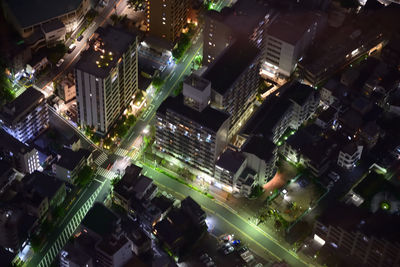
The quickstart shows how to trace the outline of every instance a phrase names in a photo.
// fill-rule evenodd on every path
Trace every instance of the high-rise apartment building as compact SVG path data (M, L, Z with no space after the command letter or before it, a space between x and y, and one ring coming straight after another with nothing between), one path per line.
M279 78L288 78L297 66L297 62L300 61L309 47L313 42L320 28L324 25L325 19L322 14L315 12L294 12L278 16L269 26L267 30L266 42L265 51L266 49L265 60L262 66L262 74L268 78L276 79Z
M82 127L86 126L95 128L97 132L104 134L108 132L110 128L130 103L138 87L137 44L137 36L133 35L122 30L110 26L106 28L99 28L96 32L90 43L89 48L81 54L81 58L75 67L76 98L77 98L79 116L78 117L79 122Z
M39 91L31 87L30 87L16 99L4 106L0 113L0 123L3 129L15 138L24 143L28 142L37 136L48 127L49 121L48 112L45 100L45 96Z
M214 165L217 158L226 146L228 141L229 118L229 114L212 108L206 104L210 102L210 96L211 92L209 83L205 80L195 75L191 75L186 80L184 86L184 94L174 98L171 97L165 100L157 111L156 135L155 148L164 155L168 155L179 160L200 171L209 175L213 175L214 171Z
M172 43L174 43L180 35L184 26L187 22L188 15L189 11L189 0L146 0L146 13L147 31L149 31L151 35L159 37L164 39Z
M245 120L247 120L251 114L253 102L254 102L259 84L259 71L258 66L260 51L248 41L235 41L205 72L202 77L211 82L211 87L212 91L211 98L211 105L216 108L225 111L231 115L231 121L229 133L229 138L238 132Z
M208 11L205 16L203 46L203 65L209 65L230 45L237 39L249 39L258 49L263 50L264 44L265 28L269 17L267 7L263 1L253 0L238 0L234 6L225 8L220 12L213 10Z

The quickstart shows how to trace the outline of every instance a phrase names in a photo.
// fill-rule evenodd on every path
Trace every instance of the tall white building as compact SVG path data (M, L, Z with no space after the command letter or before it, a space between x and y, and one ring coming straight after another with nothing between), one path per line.
M137 36L109 26L106 28L99 28L92 39L88 49L82 53L81 58L75 68L76 94L79 115L78 117L81 127L92 127L98 132L104 134L108 132L110 128L130 103L134 95L138 88L137 65Z
M296 67L298 61L300 61L309 47L313 42L320 28L324 25L325 19L322 14L314 12L300 12L296 13L284 14L277 17L270 25L267 30L265 49L266 49L265 58L261 72L263 76L273 79L289 77Z

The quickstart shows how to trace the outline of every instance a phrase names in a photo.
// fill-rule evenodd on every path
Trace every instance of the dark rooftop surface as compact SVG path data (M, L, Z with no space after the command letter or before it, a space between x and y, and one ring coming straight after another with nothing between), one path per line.
M47 20L51 19L70 12L76 10L82 2L82 0L28 0L5 0L6 3L15 16L18 22L23 28L29 26L40 23Z
M28 187L31 187L43 197L48 197L49 201L51 200L60 188L65 183L60 180L54 177L50 176L38 171L36 171L32 173L25 176L22 181L25 182Z
M168 97L161 105L157 111L159 113L166 114L167 110L171 111L187 118L215 132L217 132L221 126L229 117L227 113L214 109L209 106L205 108L201 113L183 104L183 95L181 94L176 97Z
M191 74L191 75L187 77L184 81L184 83L189 85L194 88L195 88L200 91L204 91L206 89L210 82L207 80L195 74Z
M296 82L291 85L282 96L282 98L287 98L300 105L304 105L307 100L313 92L317 92L313 88L307 85L302 84L298 82Z
M318 13L301 11L302 12L292 12L285 14L281 15L276 19L272 22L267 31L268 35L270 35L287 43L294 45L301 39L306 31L311 28L312 24L318 20L322 15Z
M81 149L77 151L74 151L68 148L64 148L57 154L62 157L60 159L56 164L68 170L73 170L79 163L83 158L87 158L90 154L91 153L90 151L85 149Z
M84 218L81 223L84 227L88 228L103 237L112 233L113 233L116 224L119 218L110 210L101 203L95 203L91 209L88 212Z
M32 87L30 87L19 96L11 102L5 105L2 109L0 113L0 117L6 124L11 124L15 121L17 121L34 107L40 102L44 100L44 94L37 90Z
M245 160L245 156L240 152L235 151L231 149L226 149L220 156L216 162L216 166L220 167L234 174L237 172L242 165Z
M242 146L241 151L248 153L254 154L255 155L261 159L267 162L271 159L274 153L275 148L276 150L276 145L268 139L268 137L265 138L261 135L254 135L249 138L249 140Z
M224 53L216 59L214 63L209 67L203 75L203 77L211 82L211 88L221 94L225 94L242 73L244 73L249 66L255 61L259 53L259 49L255 47L248 41L243 41L239 40L226 49Z
M240 34L248 35L253 32L253 31L261 21L263 21L268 12L268 8L265 2L254 0L246 0L242 1L238 1L230 8L226 7L219 12L212 10L207 13L211 18L216 20L223 21L225 25L229 26L233 30L237 33Z
M105 28L98 28L96 32L99 34L99 37L104 44L105 45L101 48L105 50L104 57L108 57L108 67L107 65L99 67L96 62L97 61L101 60L101 55L103 55L100 50L95 51L93 47L90 47L85 51L81 53L81 57L75 67L76 68L83 71L91 74L97 77L106 78L110 74L110 70L115 67L119 58L126 52L130 45L134 43L137 36L120 29L109 26ZM111 55L109 54L111 51Z
M44 32L48 33L55 30L60 29L66 26L58 19L50 22L48 22L42 25L42 28Z

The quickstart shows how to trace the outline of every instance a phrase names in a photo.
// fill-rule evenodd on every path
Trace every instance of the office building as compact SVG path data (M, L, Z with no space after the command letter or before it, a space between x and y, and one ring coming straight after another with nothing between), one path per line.
M15 138L24 143L32 140L48 127L49 121L47 106L45 102L45 96L39 91L30 86L29 88L14 100L4 106L0 112L0 121L2 128Z
M120 29L109 26L106 28L99 28L94 35L87 50L81 53L81 57L75 67L75 75L76 95L79 115L78 118L81 127L92 127L98 132L102 134L106 134L114 123L132 101L134 94L138 91L137 41L137 37Z
M219 12L212 10L208 11L205 16L203 35L203 65L208 66L217 59L220 54L237 39L246 39L262 51L264 51L264 43L265 31L269 18L268 10L266 4L261 1L253 0L239 0L231 7L225 7Z
M187 21L189 10L190 0L146 0L146 11L145 11L147 26L147 31L149 31L151 35L164 39L171 43L175 43L180 35Z
M25 174L35 172L33 171L41 169L39 158L39 153L35 148L31 147L26 144L19 141L6 132L0 129L0 158L6 161L17 170Z
M229 118L229 114L212 108L206 105L210 100L210 95L203 99L202 91L208 88L207 83L199 82L201 83L191 83L185 86L185 94L174 98L170 97L164 101L157 111L156 118L156 134L155 149L163 155L169 155L192 167L193 168L212 176L214 172L214 163L227 144L228 140ZM194 99L192 102L187 99ZM192 93L187 93L190 91L195 91ZM198 107L204 107L202 110ZM198 104L193 105L196 101ZM190 107L195 106L195 109ZM198 101L204 101L203 103Z
M314 12L292 12L285 14L279 15L269 26L267 29L266 44L265 48L266 52L265 57L265 61L262 66L261 74L267 78L274 80L285 79L289 77L297 66L297 62L301 60L307 50L314 41L317 34L325 24L325 19L322 14Z
M57 20L61 22L65 26L66 32L71 32L77 29L84 20L84 17L91 7L90 0L59 0L61 1L46 0L39 3L34 1L14 0L7 0L2 1L4 14L9 23L11 23L22 37L26 38L33 34L35 30L41 28L44 24L53 22Z
M230 114L231 116L229 135L229 139L237 133L241 127L251 114L253 109L253 105L259 85L258 64L260 53L259 49L255 47L248 41L236 41L206 70L202 77L211 82L211 87L212 91L211 98L211 106Z

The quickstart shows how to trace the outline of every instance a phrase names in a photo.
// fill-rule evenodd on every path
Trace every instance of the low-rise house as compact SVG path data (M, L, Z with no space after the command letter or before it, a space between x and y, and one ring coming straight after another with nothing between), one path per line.
M79 149L78 151L74 151L68 148L63 148L58 152L57 159L53 165L53 172L55 173L56 177L70 183L75 183L78 176L80 170L86 165L90 165L92 161L91 152L85 149Z

